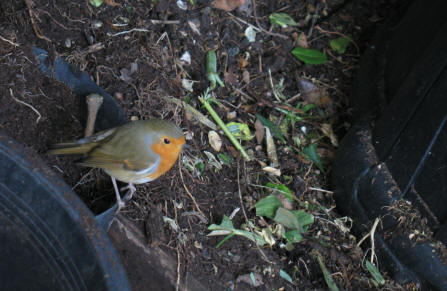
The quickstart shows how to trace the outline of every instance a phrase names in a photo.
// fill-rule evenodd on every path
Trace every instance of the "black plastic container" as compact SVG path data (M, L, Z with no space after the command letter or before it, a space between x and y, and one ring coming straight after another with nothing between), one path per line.
M381 217L382 223L375 235L379 262L401 283L413 282L425 289L447 290L447 262L443 247L437 241L447 244L447 127L447 16L447 2L441 0L431 1L415 0L397 22L395 17L377 34L373 43L365 53L354 89L353 100L355 106L354 125L342 142L334 163L333 182L338 209L354 219L358 233L368 231L376 217ZM389 208L397 202L404 202L417 210L426 224L434 234L434 239L414 241L415 233L402 231L399 227L402 222Z
M28 153L18 144L0 131L0 289L7 290L130 290L126 276L115 251L104 230L100 228L94 216L70 188L47 168L33 155Z

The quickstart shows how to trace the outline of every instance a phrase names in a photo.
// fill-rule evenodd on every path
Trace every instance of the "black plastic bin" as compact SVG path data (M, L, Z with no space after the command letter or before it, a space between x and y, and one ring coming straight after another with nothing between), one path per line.
M28 153L18 144L0 131L0 290L130 290L126 276L115 251L105 232L101 229L92 214L70 188L47 168L35 156Z
M417 0L412 2L400 20L391 19L386 27L380 30L364 56L354 89L352 100L355 106L354 125L342 141L334 163L333 182L338 209L354 219L356 231L360 234L369 231L373 221L379 216L382 222L375 236L380 266L392 274L401 283L413 282L424 289L447 290L447 262L445 248L447 241L447 34L447 2L442 0L430 1ZM422 234L402 231L400 227L402 221L390 208L400 201L420 214L420 224L428 226L433 235L424 240L414 240Z

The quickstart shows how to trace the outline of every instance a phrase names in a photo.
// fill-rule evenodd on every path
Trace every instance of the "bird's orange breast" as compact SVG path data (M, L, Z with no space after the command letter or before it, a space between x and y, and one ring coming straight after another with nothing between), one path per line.
M171 144L166 144L162 142L155 143L150 146L153 151L159 155L161 159L158 167L155 172L147 176L153 180L157 178L165 173L170 170L176 161L179 155L182 148L183 144L185 144L185 137L183 136L177 139L173 138L170 138Z

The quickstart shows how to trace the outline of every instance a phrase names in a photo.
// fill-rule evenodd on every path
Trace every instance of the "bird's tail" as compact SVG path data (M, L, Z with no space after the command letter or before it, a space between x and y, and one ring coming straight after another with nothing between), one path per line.
M48 150L48 154L58 155L75 154L83 154L87 153L95 147L96 143L86 143L72 142L70 143L62 143L51 145L50 149Z

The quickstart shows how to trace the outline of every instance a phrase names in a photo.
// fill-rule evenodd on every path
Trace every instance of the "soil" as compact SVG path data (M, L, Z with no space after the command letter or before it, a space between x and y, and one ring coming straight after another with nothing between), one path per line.
M72 187L94 213L100 213L113 204L114 194L110 178L100 170L83 168L75 164L76 157L59 157L46 154L49 144L82 138L84 130L84 117L78 97L65 85L40 73L31 49L35 46L47 50L52 57L62 57L88 74L117 100L124 110L127 119L163 118L172 120L188 133L191 149L184 152L180 160L206 161L203 171L188 171L182 162L155 182L137 186L137 194L123 211L126 216L146 228L149 241L180 255L181 274L190 273L215 289L250 289L252 283L247 278L252 272L260 283L259 290L328 289L315 255L316 250L322 257L337 285L349 290L374 289L368 273L362 266L363 251L356 246L356 238L349 233L349 219L338 217L331 191L309 191L309 187L330 189L327 176L287 145L277 144L281 177L277 178L265 173L258 162L244 162L229 141L224 137L222 151L233 158L233 162L216 171L205 156L204 151L215 153L208 141L208 128L192 119L188 119L182 107L166 100L173 97L186 101L206 115L197 98L208 86L205 70L205 56L208 50L217 49L218 74L225 80L225 88L217 87L213 93L222 106L213 106L226 122L228 112L236 111L236 121L248 124L254 129L254 112L277 120L284 117L275 109L276 99L271 89L269 72L276 85L283 77L284 96L295 96L302 91L299 80L308 80L324 89L329 99L319 104L319 118L297 123L285 138L292 145L292 137L302 135L302 125L315 135L321 123L330 123L339 141L349 126L349 91L359 59L374 31L393 9L397 9L402 1L249 1L257 7L247 14L240 10L228 12L214 8L210 0L186 1L187 10L180 9L176 1L154 1L144 0L108 1L98 8L93 8L88 1L49 0L24 1L1 1L0 9L0 129L35 152ZM285 183L299 199L301 209L310 204L319 207L315 213L316 219L302 242L289 252L278 246L259 250L254 243L242 237L233 237L218 248L214 247L223 237L208 237L210 223L220 224L224 215L228 216L238 207L245 209L237 212L232 221L237 228L246 222L244 214L255 224L268 224L255 216L254 204L266 194L258 185L265 185L268 181ZM310 47L326 52L328 60L324 65L314 66L302 63L290 53L302 31ZM298 21L298 26L271 30L268 16L275 12L285 12ZM318 138L318 150L323 159L326 173L330 171L331 159L336 148L329 138ZM329 40L340 36L337 31L352 38L354 42L342 56L330 50ZM268 162L265 146L254 139L243 143L260 161ZM266 30L257 32L256 41L251 43L244 37L245 21ZM182 87L183 77L195 81L192 94ZM122 69L130 69L132 63L137 63L137 71L122 79ZM163 216L171 218L178 224L180 230L175 230L162 220ZM292 276L293 284L279 277L280 269ZM186 50L191 55L191 64L179 60ZM386 288L401 288L384 274L387 279ZM104 45L100 50L88 51L89 46L100 43ZM307 101L299 95L290 105ZM205 221L197 208L204 213ZM195 196L196 204L189 196Z

